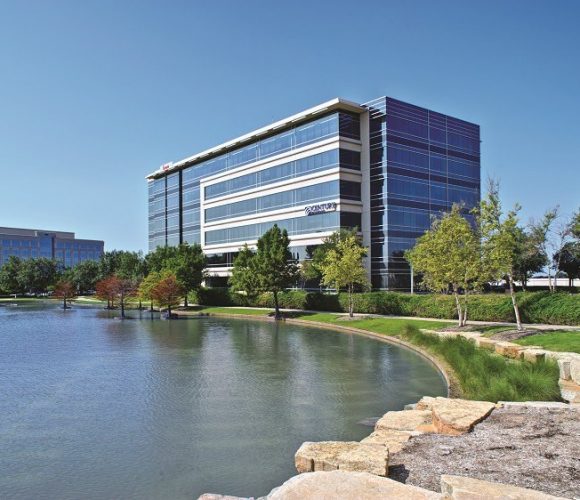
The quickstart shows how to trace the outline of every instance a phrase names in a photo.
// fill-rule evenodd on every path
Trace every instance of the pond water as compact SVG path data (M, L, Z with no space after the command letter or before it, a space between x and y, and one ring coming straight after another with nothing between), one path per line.
M251 496L263 495L295 474L293 455L303 441L362 439L373 430L359 422L416 401L423 395L445 395L446 385L440 373L426 360L412 351L365 337L301 326L246 320L209 318L167 321L152 319L148 312L134 313L135 318L122 321L114 317L119 313L81 307L66 311L52 305L21 303L16 307L0 305L0 498L97 499L192 499L205 492Z

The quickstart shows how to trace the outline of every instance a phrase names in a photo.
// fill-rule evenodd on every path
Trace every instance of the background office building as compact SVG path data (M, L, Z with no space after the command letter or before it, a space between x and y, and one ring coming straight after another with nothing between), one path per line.
M104 250L104 241L76 239L74 232L68 232L0 227L0 267L7 262L10 256L15 256L22 259L37 258L45 258L58 260L66 267L72 267L86 260L99 260Z
M454 202L462 204L466 214L480 200L480 153L479 126L383 96L364 105L335 99L178 162L167 164L147 177L149 185L149 249L183 242L200 243L208 256L214 284L224 284L237 251L245 242L252 246L262 234L275 224L288 230L293 257L301 261L309 257L314 247L338 228L359 228L365 245L370 249L366 264L373 287L378 289L409 290L411 281L410 271L403 254L430 225L431 216L449 209Z

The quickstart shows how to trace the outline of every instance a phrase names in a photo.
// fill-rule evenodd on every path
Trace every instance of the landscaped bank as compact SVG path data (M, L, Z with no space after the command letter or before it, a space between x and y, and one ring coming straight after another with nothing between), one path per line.
M288 314L288 321L306 321L341 328L355 329L401 340L437 358L440 367L447 372L451 384L452 394L459 395L469 399L484 400L496 402L501 400L522 401L537 400L542 401L551 400L556 401L560 400L559 371L556 361L549 359L542 359L536 363L513 360L498 355L488 350L478 348L475 343L463 337L455 335L440 336L424 333L419 329L438 330L450 325L445 322L377 317L349 320L344 316L331 313L321 313L293 312ZM224 308L202 308L198 312L221 315L250 315L254 317L267 317L270 311L262 309Z
M457 313L454 298L449 295L432 294L422 295L391 292L371 292L354 295L354 313L451 319L456 319ZM538 323L580 326L580 294L540 292L521 292L517 294L523 323ZM346 312L348 308L348 294L328 294L300 291L289 291L279 294L280 307L289 309L323 311ZM497 294L472 295L469 300L468 320L507 322L515 322L512 304L509 295ZM272 295L267 292L251 299L224 288L208 288L200 290L195 298L200 305L211 306L233 306L274 307Z

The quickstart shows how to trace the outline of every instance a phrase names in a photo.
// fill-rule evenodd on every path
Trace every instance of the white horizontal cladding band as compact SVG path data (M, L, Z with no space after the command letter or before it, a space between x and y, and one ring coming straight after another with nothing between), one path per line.
M257 245L257 239L254 240L240 241L229 243L219 243L207 245L206 244L202 245L203 251L208 254L217 253L237 252L247 243L249 247L255 249ZM289 236L290 242L290 248L294 246L320 245L324 239L331 235L335 231L324 231L322 232L311 233L300 235Z
M203 199L204 208L209 208L260 197L292 190L334 180L343 180L343 174L339 171L339 167L313 173L306 176L302 176L298 178L289 178L279 182L230 194L208 200Z
M326 212L337 211L337 203L333 201L331 202L327 202L306 206L304 209L304 213L308 216Z
M208 231L218 229L227 229L250 223L273 222L280 220L281 218L286 219L304 217L306 205L290 207L259 213L253 213L238 217L232 217L209 222L202 222L201 227L201 231ZM336 211L340 211L358 213L362 213L362 202L358 201L348 200L337 198L334 200L329 200L329 202L334 201L336 204Z
M332 138L323 139L314 143L306 145L296 149L280 153L274 156L252 162L226 171L206 176L200 180L200 186L208 186L219 182L280 165L293 161L299 160L336 149L346 149L359 152L361 151L360 141L357 141L342 137L330 137Z

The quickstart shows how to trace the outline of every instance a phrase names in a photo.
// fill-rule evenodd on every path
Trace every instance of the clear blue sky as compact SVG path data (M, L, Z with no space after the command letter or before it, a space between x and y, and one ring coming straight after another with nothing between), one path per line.
M506 203L522 202L524 221L558 202L568 214L580 205L580 1L326 1L302 0L289 2L259 1L12 1L0 0L0 226L37 227L76 231L78 237L105 239L107 249L147 249L147 194L145 176L166 161L177 160L336 96L364 102L384 94L478 123L482 128L482 172L500 177Z

